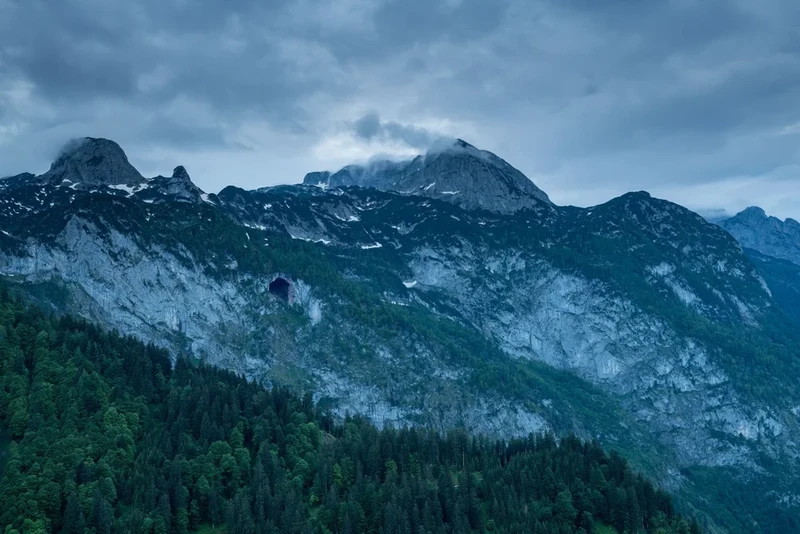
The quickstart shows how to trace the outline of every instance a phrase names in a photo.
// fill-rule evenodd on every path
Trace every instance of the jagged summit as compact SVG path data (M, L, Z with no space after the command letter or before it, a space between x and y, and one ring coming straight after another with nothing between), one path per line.
M755 250L766 255L800 264L800 223L794 219L788 218L783 221L776 217L767 215L761 207L751 206L732 217L718 222L718 224L736 238L742 246Z
M513 213L519 210L553 206L549 197L528 178L501 158L490 152L479 149L461 139L437 143L425 154L408 161L397 162L385 160L362 165L350 165L333 174L326 172L315 172L307 174L302 183L327 187L352 186L370 187L407 194L422 195L454 203L466 209L482 209L503 213Z
M789 229L800 227L800 222L792 218L788 218L782 220L774 216L768 215L764 209L758 206L749 206L732 217L725 220L731 221L735 220L739 221L746 220L762 222L766 220L771 224L777 227L785 227Z
M42 183L57 185L66 181L86 187L118 185L133 186L142 184L146 179L130 164L126 155L120 146L113 141L107 139L87 137L71 141L65 145L56 160L52 163L49 171L41 176Z
M184 166L179 165L173 171L172 175L168 177L164 176L158 176L148 181L147 187L139 194L145 198L151 198L155 200L159 200L165 198L175 200L181 202L202 202L204 192L192 182L188 172Z
M189 175L184 166L180 165L173 170L172 178L174 179L191 181Z

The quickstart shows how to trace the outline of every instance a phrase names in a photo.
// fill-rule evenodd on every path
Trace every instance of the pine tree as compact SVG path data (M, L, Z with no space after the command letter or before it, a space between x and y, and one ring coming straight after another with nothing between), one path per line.
M72 492L67 498L66 502L66 506L64 511L61 532L63 534L80 534L84 532L86 526L82 511L78 502L77 496Z
M95 490L92 500L92 523L97 534L110 534L113 530L113 522L114 520L112 507L99 489Z

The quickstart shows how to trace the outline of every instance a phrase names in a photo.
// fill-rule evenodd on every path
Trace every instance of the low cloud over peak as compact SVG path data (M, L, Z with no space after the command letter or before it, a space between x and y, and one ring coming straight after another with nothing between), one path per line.
M374 140L400 143L412 148L424 150L431 146L442 135L437 135L424 128L391 121L382 121L378 113L371 111L352 123L352 130L358 138L369 142Z

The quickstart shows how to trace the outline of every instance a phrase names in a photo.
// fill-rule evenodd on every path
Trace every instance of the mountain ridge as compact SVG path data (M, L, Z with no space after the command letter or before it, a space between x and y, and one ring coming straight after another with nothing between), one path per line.
M779 515L781 508L769 495L796 496L798 422L794 412L796 344L764 280L730 234L680 206L637 191L588 209L537 204L537 208L504 212L463 208L445 199L352 186L323 188L300 185L249 191L234 187L184 202L152 185L153 178L140 188L88 188L30 183L0 190L0 273L56 311L69 311L261 381L312 392L338 415L359 411L387 425L421 424L444 430L461 426L483 433L510 436L548 429L594 439L632 454L635 462L717 522L723 516L703 503L714 484L757 485L765 497L757 506ZM269 289L280 278L292 287L292 302ZM190 178L178 168L172 175L182 183Z

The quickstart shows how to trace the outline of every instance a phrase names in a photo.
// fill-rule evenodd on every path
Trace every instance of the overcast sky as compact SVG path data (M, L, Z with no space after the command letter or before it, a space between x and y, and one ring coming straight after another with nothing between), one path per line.
M62 143L76 136L110 137L118 142L144 175L166 174L183 163L197 184L212 193L231 183L248 188L300 181L307 171L331 169L381 154L401 156L419 153L440 136L457 136L501 156L529 176L559 204L594 205L630 190L645 190L696 209L738 209L756 203L777 216L800 218L800 2L794 0L155 0L0 0L0 175L45 171Z

